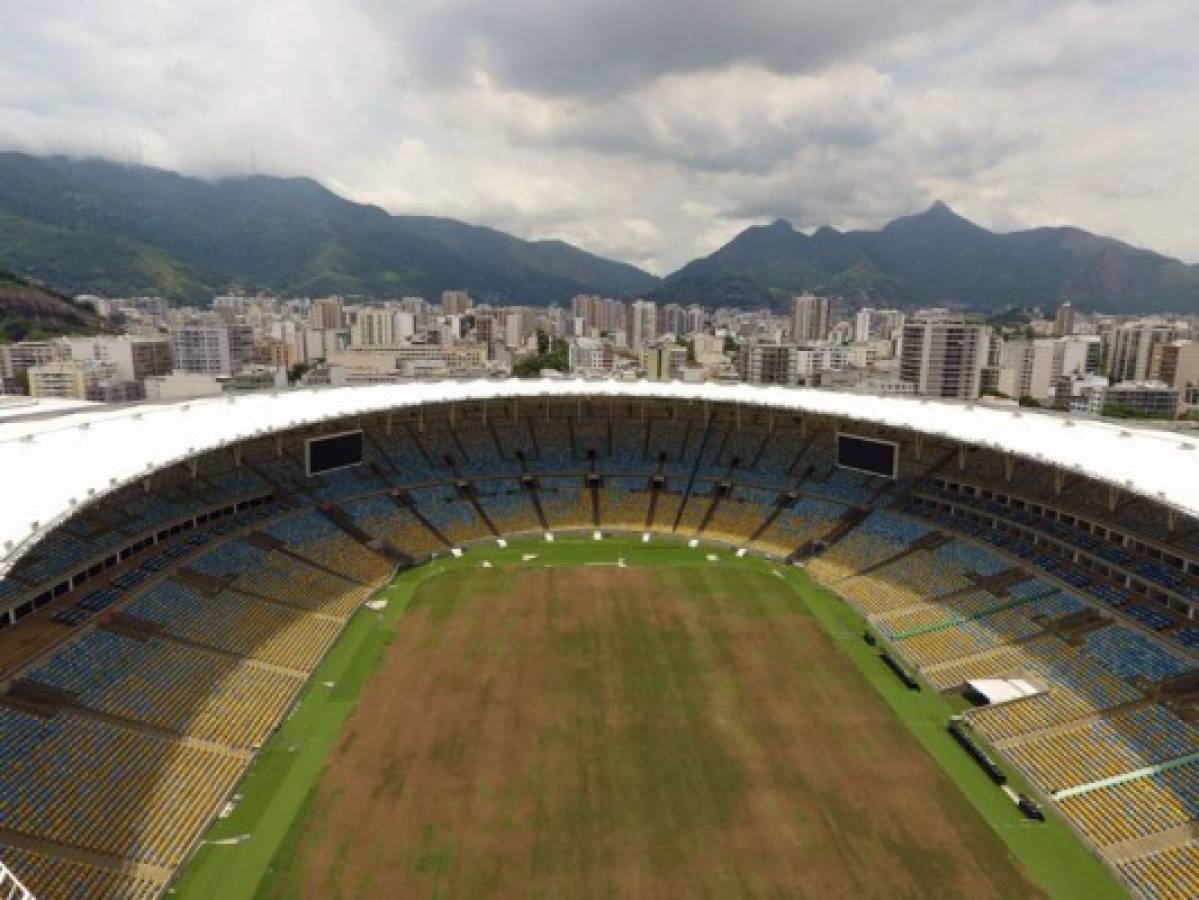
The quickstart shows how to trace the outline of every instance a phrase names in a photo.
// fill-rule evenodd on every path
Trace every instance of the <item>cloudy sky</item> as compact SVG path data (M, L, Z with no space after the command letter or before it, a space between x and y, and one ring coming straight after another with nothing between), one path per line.
M798 226L873 227L942 198L964 214L995 229L1070 222L1199 263L1199 4L1193 0L905 0L307 0L0 0L6 38L0 58L0 148L98 154L210 176L252 171L311 175L340 193L399 212L436 213L488 224L528 237L558 237L662 273L714 248L749 224L785 217Z

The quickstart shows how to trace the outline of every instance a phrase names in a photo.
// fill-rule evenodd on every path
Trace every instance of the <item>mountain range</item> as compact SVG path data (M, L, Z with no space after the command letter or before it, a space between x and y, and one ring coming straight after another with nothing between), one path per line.
M182 301L206 302L215 293L234 288L275 291L295 295L437 296L443 288L466 289L480 299L514 299L544 305L585 291L624 296L652 289L657 279L634 267L586 253L561 241L524 241L499 231L445 218L391 215L377 207L349 202L310 179L256 176L208 181L147 167L120 165L99 160L0 153L0 267L35 276L66 291L119 295L154 293Z
M808 236L783 220L746 230L711 255L687 264L656 288L653 295L678 302L764 304L804 291L834 294L859 302L902 305L948 305L992 313L1015 306L1051 308L1068 299L1081 308L1106 312L1199 311L1199 267L1072 227L1039 228L999 234L975 225L939 202L926 211L894 220L878 231L840 231L824 226Z
M996 233L970 222L941 203L875 230L840 231L826 226L807 235L784 220L746 229L723 247L661 279L628 264L605 259L559 241L526 241L496 230L446 218L400 215L346 200L310 179L255 176L206 180L151 168L90 159L45 157L0 152L0 267L45 281L65 293L160 294L182 302L206 302L213 294L236 288L300 295L435 296L444 288L464 288L480 300L545 305L585 293L710 305L780 305L789 296L806 290L838 294L860 304L956 306L989 313L1017 306L1050 308L1067 298L1083 309L1114 312L1199 311L1199 267L1069 226Z

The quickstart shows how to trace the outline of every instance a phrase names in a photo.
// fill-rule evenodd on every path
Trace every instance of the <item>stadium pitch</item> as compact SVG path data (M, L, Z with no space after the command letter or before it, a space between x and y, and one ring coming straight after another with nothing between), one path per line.
M943 731L950 709L937 694L904 689L861 638L861 623L851 609L790 566L672 542L561 540L482 547L402 573L383 593L384 610L360 609L239 788L236 808L215 824L173 889L182 898L573 896L1122 897L1122 888L1057 819L1030 825Z

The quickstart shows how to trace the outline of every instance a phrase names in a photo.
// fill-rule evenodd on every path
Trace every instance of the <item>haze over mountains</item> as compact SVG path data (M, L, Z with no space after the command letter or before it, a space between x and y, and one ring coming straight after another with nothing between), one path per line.
M1189 311L1199 310L1199 267L1074 228L1041 228L1001 235L977 226L940 204L874 231L840 231L825 227L808 236L784 221L747 229L719 250L661 279L627 264L604 259L559 241L526 241L498 231L443 218L397 215L341 198L310 179L257 176L208 181L159 170L99 161L0 153L0 268L39 278L68 293L157 293L182 301L201 301L232 287L303 295L434 296L445 288L465 288L478 298L535 304L562 303L578 292L713 305L776 303L803 290L827 291L878 304L948 304L989 312L1016 306L1051 306L1068 298L1081 308L1108 312Z

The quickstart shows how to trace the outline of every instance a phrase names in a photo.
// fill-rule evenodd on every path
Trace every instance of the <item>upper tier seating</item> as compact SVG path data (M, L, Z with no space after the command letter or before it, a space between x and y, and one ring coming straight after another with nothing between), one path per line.
M496 439L491 429L479 424L457 430L456 434L459 445L465 456L460 468L464 475L476 477L491 477L499 475L515 476L520 474L519 462L513 458L507 459L500 457Z
M1140 677L1155 682L1167 680L1187 673L1195 668L1195 664L1172 653L1146 637L1119 626L1111 626L1088 634L1085 643L1087 651L1109 670L1124 678Z
M540 523L536 515L536 511L528 491L520 482L514 479L496 479L476 484L478 503L501 533L535 532L540 530Z
M390 436L381 431L366 429L368 443L378 448L380 453L379 464L392 480L404 487L427 483L445 477L444 466L431 464L423 449L405 428L396 428Z
M633 472L639 472L649 475L656 469L656 459L651 461L646 455L646 437L648 429L644 423L632 422L623 424L612 429L612 444L611 453L600 461L600 469L606 473L618 475Z
M828 582L840 580L884 561L903 552L914 542L928 533L929 529L924 525L876 510L868 516L847 536L838 542L824 554L810 561L808 566L818 579Z
M227 591L206 599L184 585L168 580L157 585L133 601L126 609L127 614L155 623L166 633L206 646L300 671L309 671L314 668L338 632L341 622L334 618L310 613Z

